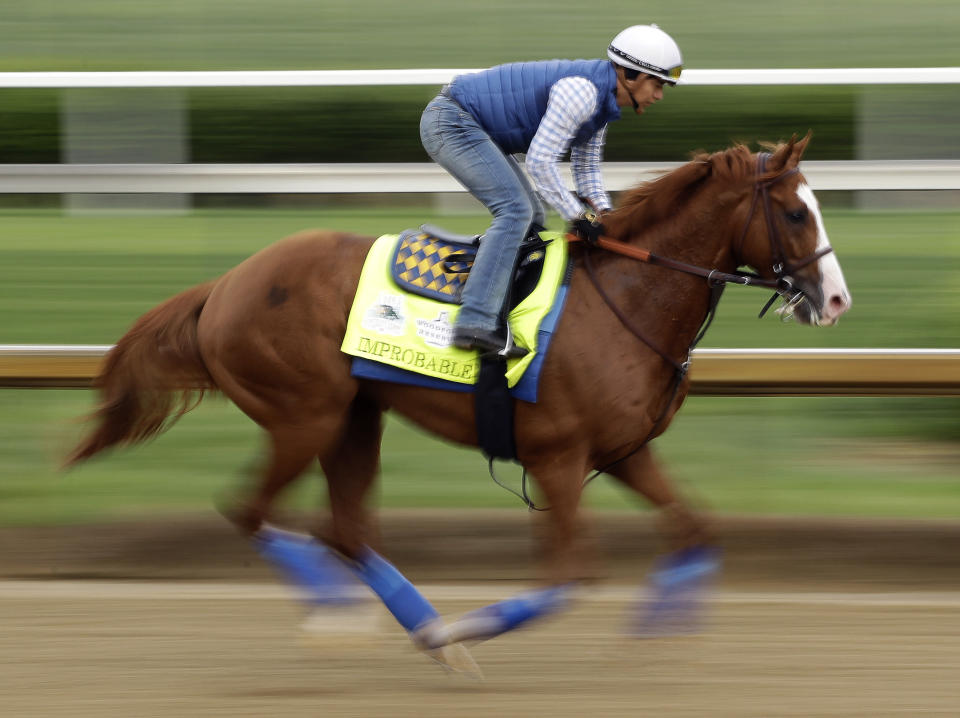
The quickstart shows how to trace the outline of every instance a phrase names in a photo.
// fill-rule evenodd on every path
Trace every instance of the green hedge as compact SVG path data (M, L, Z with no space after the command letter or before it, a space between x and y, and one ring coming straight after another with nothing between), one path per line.
M289 88L195 89L187 93L191 162L420 162L428 159L421 146L418 132L420 112L438 88L417 87ZM691 87L668 90L668 98L639 118L626 111L622 120L611 125L606 153L608 161L672 161L686 159L693 150L720 150L737 141L779 140L812 129L815 136L808 159L850 159L855 148L856 90L851 88L739 88ZM60 121L57 91L32 90L6 92L0 120L1 162L60 162ZM117 141L105 132L100 142Z
M39 90L7 90L3 92L0 113L0 163L47 163L60 161L59 112L59 100L57 91Z

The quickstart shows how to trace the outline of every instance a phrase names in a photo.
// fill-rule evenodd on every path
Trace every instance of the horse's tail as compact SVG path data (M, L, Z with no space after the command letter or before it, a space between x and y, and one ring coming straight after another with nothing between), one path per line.
M109 352L99 375L94 383L101 395L101 403L91 418L96 425L71 453L65 462L68 467L85 460L112 446L144 441L162 432L199 403L206 391L216 389L216 385L201 357L198 341L197 320L217 280L213 280L178 294L143 315Z

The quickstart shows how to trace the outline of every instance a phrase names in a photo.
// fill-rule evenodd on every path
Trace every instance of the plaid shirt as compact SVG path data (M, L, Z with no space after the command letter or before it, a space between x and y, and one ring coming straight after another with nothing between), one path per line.
M595 85L584 77L566 77L556 82L550 90L546 112L526 154L526 168L542 197L568 221L575 219L586 208L566 187L559 173L558 163L567 151L580 126L596 112L598 105L598 91ZM579 195L590 201L598 211L612 208L610 198L604 187L600 164L607 129L605 125L585 143L572 148L570 159L575 186Z

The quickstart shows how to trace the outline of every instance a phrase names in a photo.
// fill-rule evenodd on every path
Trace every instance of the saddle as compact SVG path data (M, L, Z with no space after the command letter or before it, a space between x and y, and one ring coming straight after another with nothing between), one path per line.
M462 291L483 237L455 234L433 225L425 224L418 229L409 229L400 234L390 265L392 278L398 286L409 292L447 303L459 304ZM544 249L550 243L539 238L540 226L534 226L521 245L509 300L506 306L508 312L533 291L541 275L545 254Z

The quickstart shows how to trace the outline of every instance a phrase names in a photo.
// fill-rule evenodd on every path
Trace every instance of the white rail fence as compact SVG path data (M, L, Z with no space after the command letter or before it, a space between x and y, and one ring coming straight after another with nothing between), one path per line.
M0 193L366 193L462 192L464 188L439 166L426 163L337 164L0 164ZM801 166L805 175L816 190L960 190L960 160L926 160L921 161L808 161ZM604 174L607 188L614 191L626 189L676 167L680 163L605 163Z
M0 73L0 88L127 88L172 87L337 86L442 85L461 73L477 72L478 68L466 69L305 70L301 71L153 71L131 72L12 72ZM929 67L925 68L803 68L767 69L686 69L680 84L713 86L724 85L841 85L946 84L960 83L960 67Z
M0 193L254 193L459 192L463 188L438 167L430 164L243 165L215 164L91 164L74 163L59 165L0 165ZM415 69L367 70L71 72L0 72L0 88L58 88L62 89L103 88L286 87L382 86L389 85L442 85L461 73L474 72L478 69ZM960 67L913 68L692 69L685 71L682 85L845 85L960 84ZM848 162L805 162L803 170L817 190L960 190L960 161L856 161ZM677 166L670 163L606 163L604 172L609 190L623 190Z

